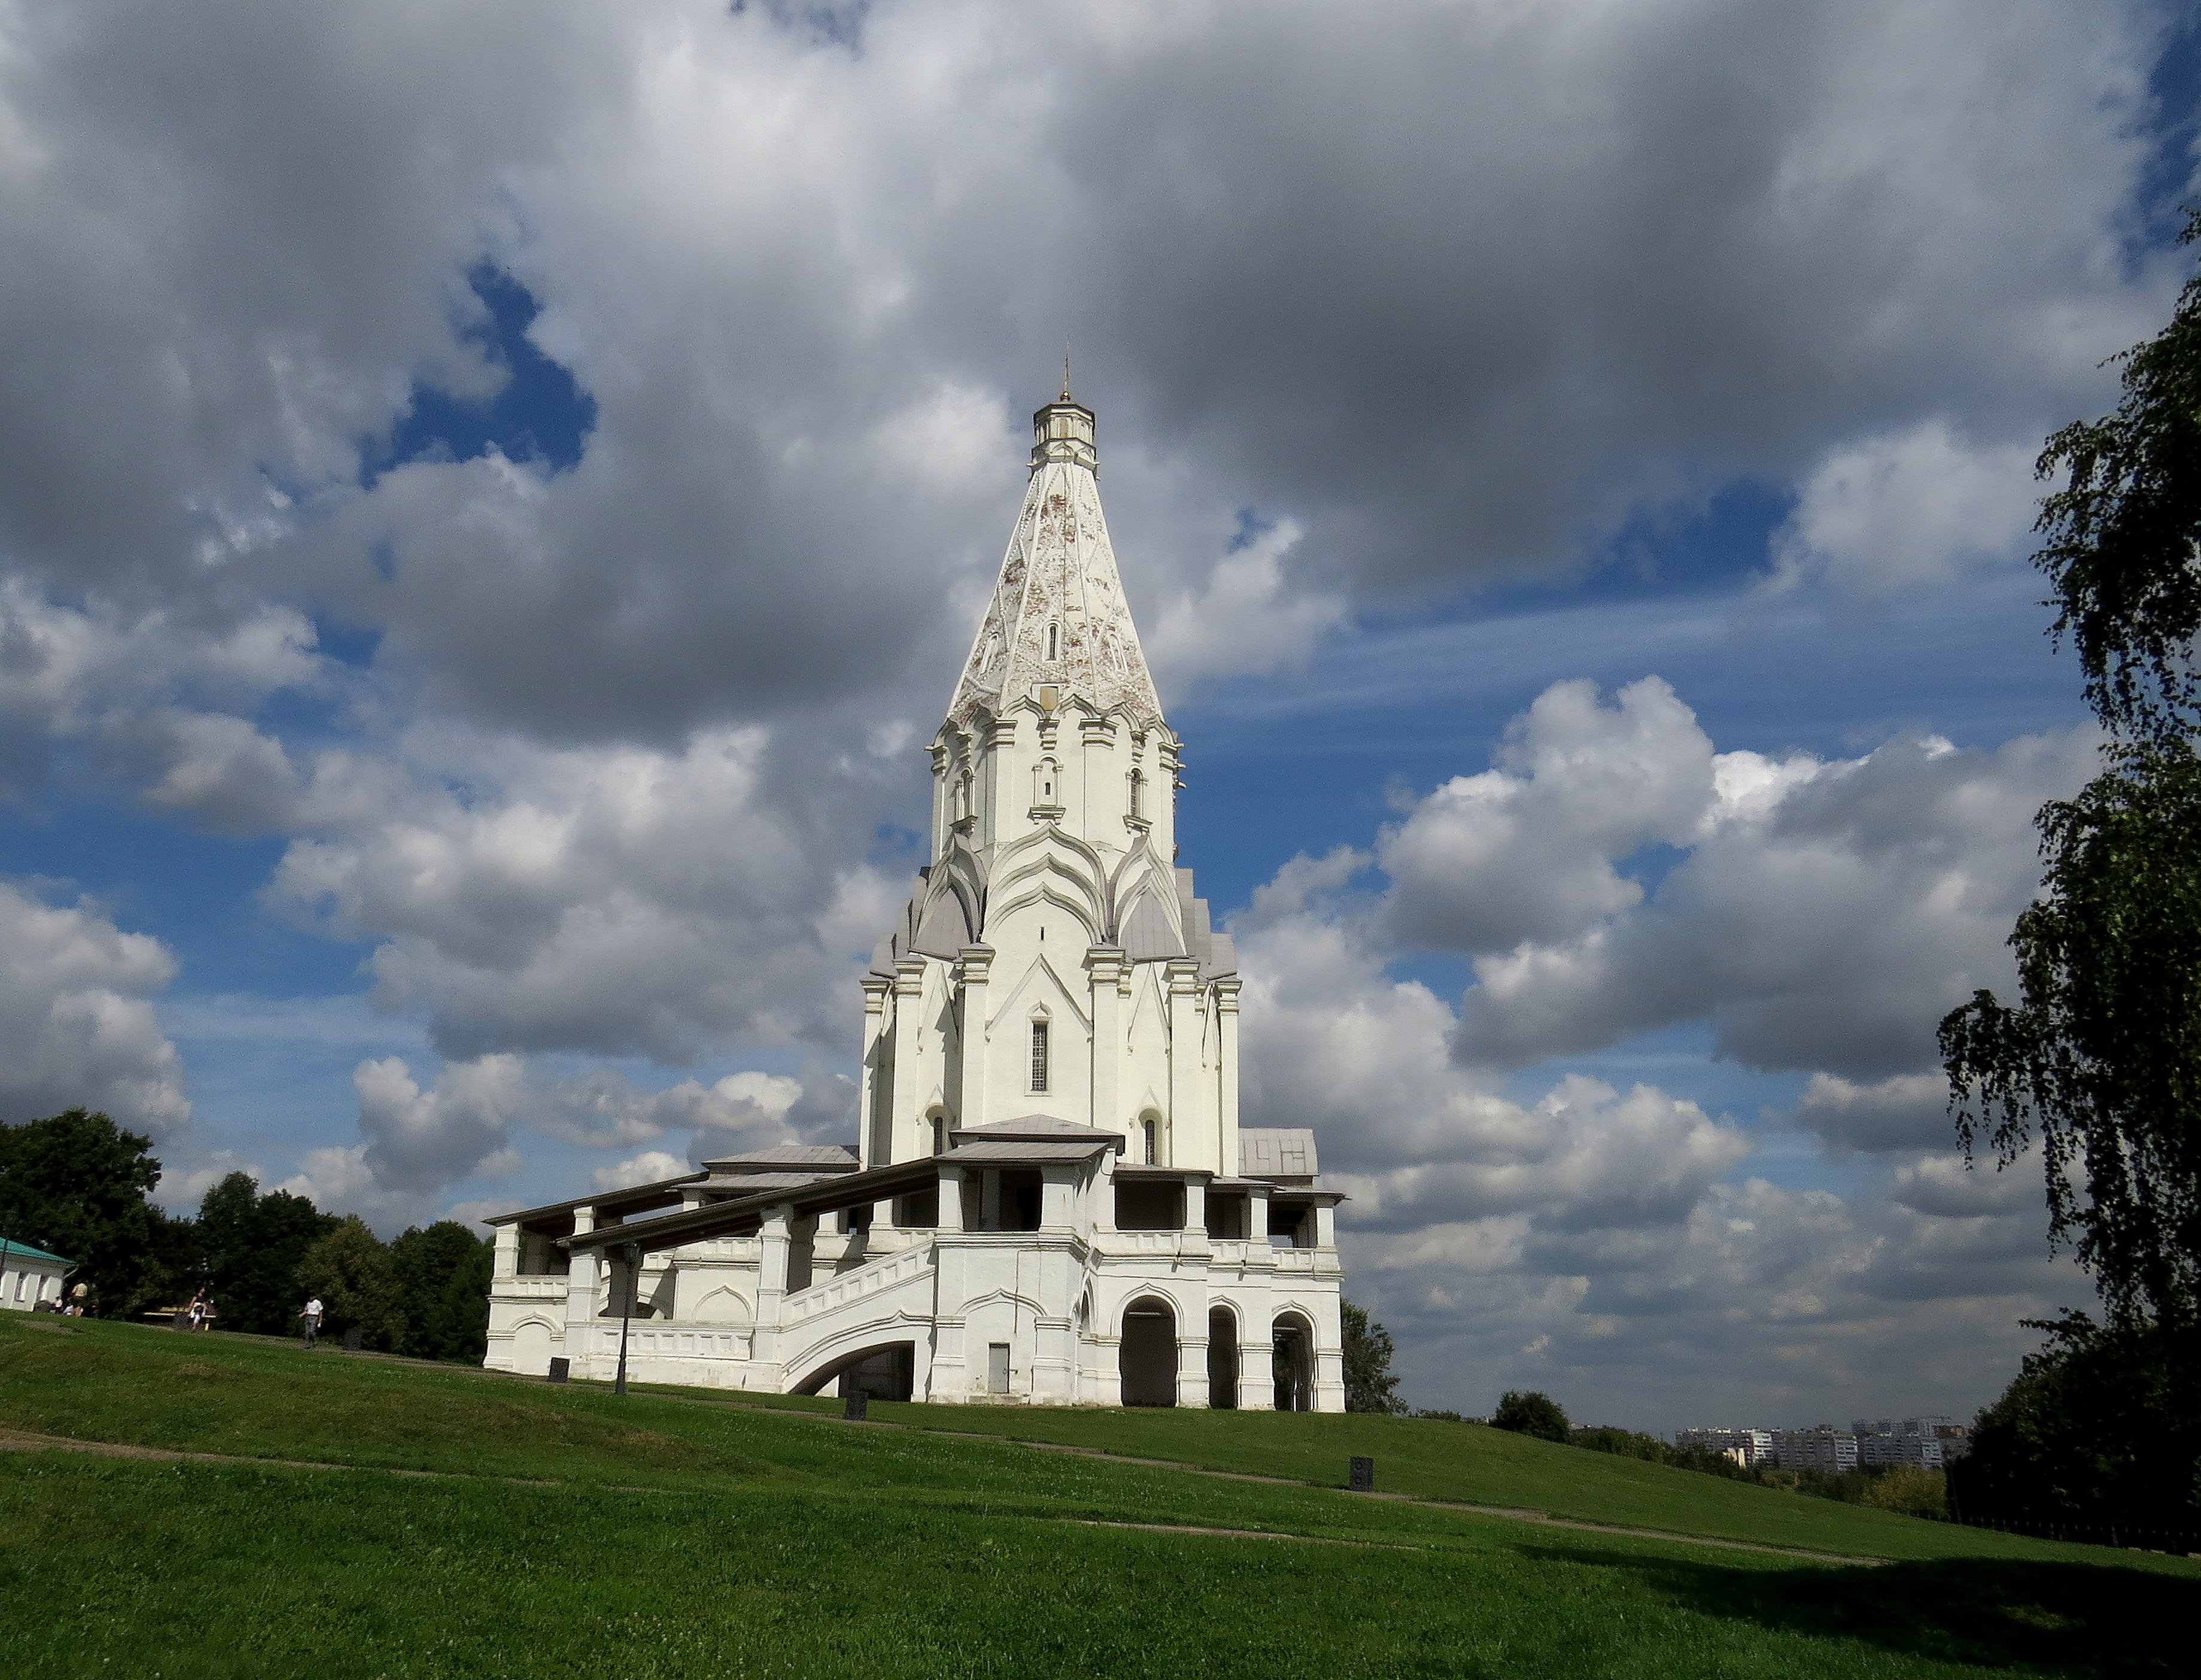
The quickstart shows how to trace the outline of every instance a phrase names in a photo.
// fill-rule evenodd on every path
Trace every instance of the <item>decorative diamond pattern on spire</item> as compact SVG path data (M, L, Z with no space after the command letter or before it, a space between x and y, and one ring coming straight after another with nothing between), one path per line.
M991 599L949 708L949 721L966 730L982 712L996 714L1048 685L1105 712L1118 711L1141 729L1162 725L1161 710L1124 593L1100 506L1096 478L1089 464L1091 415L1075 404L1056 403L1038 411L1034 469ZM1069 420L1074 435L1049 443Z

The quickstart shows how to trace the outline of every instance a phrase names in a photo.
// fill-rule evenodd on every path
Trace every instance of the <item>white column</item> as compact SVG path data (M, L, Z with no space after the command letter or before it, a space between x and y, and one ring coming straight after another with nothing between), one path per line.
M920 1016L926 962L922 957L910 956L898 961L894 985L895 1018L893 1037L893 1072L886 1159L873 1160L872 1166L889 1165L902 1156L902 1140L915 1125L919 1098L918 1059L922 1036Z
M1091 1228L1095 1233L1112 1232L1116 1229L1113 1219L1114 1202L1113 1168L1118 1157L1112 1150L1101 1155L1095 1169L1089 1190Z
M1170 1116L1167 1165L1211 1165L1203 1160L1200 1071L1200 1030L1198 964L1191 959L1177 959L1166 964L1168 989Z
M962 948L958 959L962 1002L961 1075L956 1124L966 1129L985 1124L985 1078L989 1062L987 1028L989 985L993 949L983 944Z
M957 1240L964 1229L963 1192L966 1172L961 1166L944 1166L939 1169L937 1224L930 1236L934 1263L932 1326L928 1355L926 1338L919 1337L919 1355L923 1366L913 1397L954 1403L968 1397L962 1312L971 1292L967 1268L973 1249Z
M778 1360L782 1306L786 1290L791 1243L792 1210L784 1204L766 1209L760 1233L760 1278L755 1311L754 1360L760 1365L776 1365Z
M1176 1289L1182 1301L1185 1320L1178 1325L1177 1404L1183 1407L1205 1409L1210 1406L1208 1365L1208 1294L1204 1278L1178 1278Z
M1205 1241L1206 1226L1205 1201L1206 1186L1205 1181L1188 1177L1183 1188L1183 1229L1185 1233L1196 1235Z
M878 1066L881 1039L890 1024L889 1001L893 983L881 976L867 974L861 982L864 996L863 1047L860 1064L860 1124L859 1147L865 1168L884 1163L872 1158L880 1147L880 1134L884 1125L881 1070ZM890 1071L884 1075L885 1083L891 1084Z
M517 1225L507 1225L497 1228L494 1241L493 1278L505 1279L517 1277L518 1272L520 1232Z
M562 1354L572 1361L572 1375L590 1376L586 1361L591 1351L590 1340L598 1308L599 1262L595 1250L573 1250L569 1260L566 1330ZM593 1208L584 1207L574 1211L574 1237L590 1234L594 1229Z
M995 720L989 729L982 772L977 781L982 806L972 843L979 850L1011 833L1022 834L1028 825L1021 821L1008 822L1010 816L1020 818L1030 804L1028 779L1021 789L1016 785L1028 770L1017 749L1019 719L1015 714Z
M1090 977L1090 1014L1092 1022L1091 1076L1092 1111L1088 1122L1098 1129L1123 1131L1126 1125L1119 1088L1119 1073L1124 1058L1118 993L1126 964L1120 948L1096 946L1089 949L1084 962Z
M1073 1164L1050 1165L1042 1169L1041 1228L1053 1232L1075 1230L1076 1182L1079 1169Z
M1268 1219L1269 1204L1269 1189L1265 1185L1257 1185L1248 1192L1248 1222L1247 1240L1257 1258L1268 1246L1270 1234Z
M1240 1171L1237 1142L1239 1121L1239 1009L1241 982L1236 976L1225 976L1216 982L1218 1038L1218 1172L1234 1175Z

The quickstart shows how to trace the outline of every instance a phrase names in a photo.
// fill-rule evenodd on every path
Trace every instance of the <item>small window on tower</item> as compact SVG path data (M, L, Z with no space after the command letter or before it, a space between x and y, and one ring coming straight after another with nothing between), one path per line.
M1142 772L1135 768L1130 774L1130 815L1136 819L1143 819L1145 816L1144 803L1144 778Z
M1149 1118L1142 1122L1144 1153L1144 1164L1150 1166L1159 1165L1159 1125L1156 1119Z
M1031 1025L1031 1090L1035 1093L1047 1093L1049 1090L1049 1023L1045 1020L1035 1020Z
M1048 646L1047 657L1051 662L1058 659L1058 627L1051 623L1048 629Z

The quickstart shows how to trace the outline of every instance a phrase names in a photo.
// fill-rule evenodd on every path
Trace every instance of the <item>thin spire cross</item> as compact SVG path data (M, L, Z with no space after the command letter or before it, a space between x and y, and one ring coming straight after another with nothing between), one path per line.
M1063 384L1061 393L1061 400L1067 402L1071 400L1071 352L1069 342L1065 340L1065 349Z

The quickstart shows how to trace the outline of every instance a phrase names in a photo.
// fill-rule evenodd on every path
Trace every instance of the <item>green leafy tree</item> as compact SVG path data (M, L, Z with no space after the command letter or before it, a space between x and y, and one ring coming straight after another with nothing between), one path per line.
M2045 498L2040 527L2045 540L2035 560L2056 586L2057 637L2070 640L2079 655L2088 700L2107 726L2129 740L2186 738L2201 722L2201 689L2192 653L2201 630L2201 273L2183 287L2169 325L2157 336L2122 355L2123 397L2113 415L2068 426L2050 438L2038 465L2040 477L2067 473L2065 487ZM2201 213L2193 213L2180 243L2201 240Z
M1861 1492L1858 1503L1869 1507L1928 1518L1944 1518L1947 1513L1945 1472L1919 1466L1897 1466L1871 1479Z
M365 1345L380 1351L396 1352L402 1343L406 1326L397 1278L390 1251L358 1216L346 1216L308 1249L297 1269L296 1287L324 1301L326 1329L335 1334L358 1328Z
M2185 286L2169 327L2123 356L2123 397L2115 414L2066 427L2049 439L2039 470L2068 479L2044 503L2039 563L2056 587L2057 634L2076 645L2091 705L2116 739L2104 772L2075 798L2042 808L2045 894L2021 916L2011 940L2019 960L2020 998L2014 1006L1984 990L1943 1019L1939 1035L1958 1131L1969 1153L1984 1141L2006 1165L2039 1142L2045 1172L2051 1242L2069 1242L2096 1280L2113 1322L2192 1324L2201 1304L2201 764L2194 748L2201 704L2193 639L2201 630L2201 275ZM2201 238L2201 213L2181 237Z
M279 1190L261 1194L255 1180L242 1172L229 1174L205 1193L197 1223L199 1254L222 1330L273 1335L288 1333L302 1298L299 1294L298 1269L310 1248L339 1223L334 1217L318 1212L309 1199Z
M391 1262L406 1326L401 1351L418 1358L478 1362L485 1351L488 1292L494 1246L453 1220L440 1220L425 1228L408 1228L390 1244Z
M1382 1325L1371 1321L1365 1309L1348 1301L1341 1301L1342 1360L1347 1413L1401 1414L1409 1408L1394 1393L1400 1379L1390 1372L1394 1349L1394 1340Z
M163 1215L147 1199L162 1171L148 1137L122 1130L106 1114L80 1108L15 1126L0 1124L0 1233L48 1249L79 1264L69 1284L87 1283L103 1315L125 1318L141 1309L150 1295L168 1285L164 1262L172 1248Z
M2041 812L2047 890L2022 914L2011 942L2017 954L2022 1000L2013 1007L1986 990L1943 1020L1940 1035L1961 1137L1969 1151L1984 1139L2007 1164L2038 1139L2044 1158L2051 1240L2070 1242L2097 1281L2113 1320L2191 1322L2201 1297L2201 761L2184 743L2116 749L2110 769L2070 801L2052 802Z
M1538 1391L1506 1391L1489 1420L1493 1427L1564 1444L1570 1441L1570 1423L1563 1408L1553 1399Z
M2048 1325L2049 1345L2025 1361L2020 1374L1975 1423L1969 1451L1947 1470L1950 1501L1960 1519L2048 1526L2133 1524L2189 1530L2201 1506L2201 1416L2192 1405L2192 1372L2201 1361L2201 1341L2191 1329L2153 1325L2104 1327L2072 1313Z

